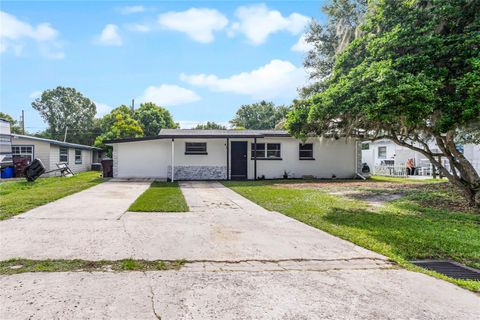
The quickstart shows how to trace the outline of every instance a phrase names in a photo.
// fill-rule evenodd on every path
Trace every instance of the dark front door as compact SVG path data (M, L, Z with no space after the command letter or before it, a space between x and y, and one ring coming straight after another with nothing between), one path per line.
M240 180L247 179L247 146L248 148L247 142L241 141L231 141L231 180Z

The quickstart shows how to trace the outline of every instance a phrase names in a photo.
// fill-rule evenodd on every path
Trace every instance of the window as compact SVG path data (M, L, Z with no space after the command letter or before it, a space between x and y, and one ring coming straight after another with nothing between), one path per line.
M257 143L256 146L256 151L257 159L281 159L281 147L280 143ZM253 142L251 145L251 153L253 159L255 155L255 145Z
M64 147L60 147L59 150L59 161L62 162L68 163L68 148Z
M370 144L368 143L362 143L362 150L369 150L369 148Z
M82 150L80 150L76 149L75 152L75 164L82 164Z
M381 159L385 159L387 155L387 147L385 146L382 146L378 147L378 158Z
M207 154L207 146L206 142L194 142L196 143L190 142L186 142L185 149L185 154L198 154L203 155Z
M300 160L305 159L313 159L313 144L311 143L301 144L300 142L299 147L299 156Z
M256 146L256 154L257 158L265 158L265 144L263 143L257 143ZM251 145L251 157L254 158L255 156L255 145L253 142Z
M34 151L33 153L34 147L32 146L21 146L17 145L17 146L12 145L12 158L18 158L22 157L23 158L27 158L30 164L33 161L34 157Z

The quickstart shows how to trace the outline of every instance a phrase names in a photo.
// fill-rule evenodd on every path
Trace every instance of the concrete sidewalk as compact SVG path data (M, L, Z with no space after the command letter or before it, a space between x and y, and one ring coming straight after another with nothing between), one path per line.
M29 273L0 277L0 319L78 319L367 319L480 319L480 299L477 295L446 282L423 274L401 270L382 256L304 224L278 213L267 211L217 182L181 182L181 187L191 211L186 213L149 213L125 212L130 204L148 187L149 182L108 182L30 211L13 219L0 222L0 258L58 259L115 260L129 258L153 260L187 259L187 263L178 271L140 272L101 272Z

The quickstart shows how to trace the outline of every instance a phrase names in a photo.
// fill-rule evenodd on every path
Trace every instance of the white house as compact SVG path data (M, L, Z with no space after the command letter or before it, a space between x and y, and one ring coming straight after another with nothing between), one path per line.
M304 143L290 136L286 131L274 130L209 130L163 129L158 136L105 141L113 147L113 175L118 178L153 178L179 180L235 180L264 178L268 179L281 178L286 174L291 178L311 177L320 178L353 178L360 169L361 162L360 145L355 140L341 139L311 138Z
M34 159L40 159L45 167L46 171L57 169L56 163L67 163L74 173L78 172L91 170L92 163L100 162L101 149L85 145L77 144L42 138L24 135L11 134L12 154L13 158L18 157L26 157L30 162Z
M388 139L373 141L366 141L362 143L362 162L367 164L372 172L376 166L386 166L405 167L407 159L414 159L414 163L417 168L425 168L428 174L431 165L429 160L422 154L406 147L400 146ZM474 166L480 174L480 145L467 144L459 150L463 150L465 156ZM441 152L437 145L434 142L429 143L429 148L434 152ZM443 158L444 165L449 169L449 164L447 159Z

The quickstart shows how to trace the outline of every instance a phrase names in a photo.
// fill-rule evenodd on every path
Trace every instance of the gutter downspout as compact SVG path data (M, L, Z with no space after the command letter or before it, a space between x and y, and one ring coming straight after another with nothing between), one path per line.
M257 139L255 136L254 141L254 180L257 180ZM248 153L247 156L248 158Z
M171 182L174 182L174 149L175 151L174 144L174 140L172 137L171 150L171 168L172 166L171 174Z
M229 155L229 138L226 139L227 143L226 149L227 151L227 165L226 180L230 180L229 178L230 176L229 172L230 168L229 167L230 163L229 165L230 160Z

